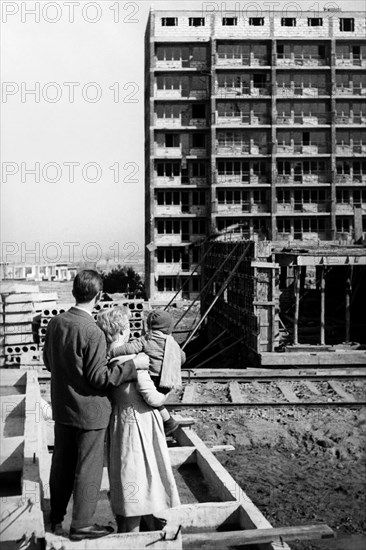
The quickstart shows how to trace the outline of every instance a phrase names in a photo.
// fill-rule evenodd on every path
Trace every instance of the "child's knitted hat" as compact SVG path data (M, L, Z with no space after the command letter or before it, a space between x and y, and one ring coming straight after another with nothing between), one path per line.
M163 310L156 310L151 312L148 316L147 321L147 325L150 330L158 330L166 334L170 334L172 331L174 323L173 317L167 312Z

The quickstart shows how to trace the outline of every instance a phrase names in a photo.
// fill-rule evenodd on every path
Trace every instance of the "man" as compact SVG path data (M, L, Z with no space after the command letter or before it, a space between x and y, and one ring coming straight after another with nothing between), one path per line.
M105 432L109 422L111 409L106 390L110 385L117 386L126 381L136 379L136 369L147 369L149 361L145 354L140 354L123 365L115 365L110 369L107 364L106 355L106 343L104 334L97 326L92 316L92 311L102 295L102 279L96 271L84 270L76 275L73 285L73 295L77 304L68 311L53 318L48 325L44 349L44 362L51 375L51 396L53 416L55 423L55 439L50 478L51 526L53 532L59 531L72 493L73 495L73 511L70 532L70 540L77 540L98 538L109 534L113 529L92 524L92 519L96 509L102 479Z

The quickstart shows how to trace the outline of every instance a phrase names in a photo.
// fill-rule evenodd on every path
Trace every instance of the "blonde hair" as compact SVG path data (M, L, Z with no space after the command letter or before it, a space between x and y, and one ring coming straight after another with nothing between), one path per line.
M110 343L116 340L117 335L130 328L129 324L129 320L131 317L131 313L129 309L123 306L119 306L117 307L113 307L109 309L106 309L100 312L97 317L97 324L101 329L104 333L108 342Z

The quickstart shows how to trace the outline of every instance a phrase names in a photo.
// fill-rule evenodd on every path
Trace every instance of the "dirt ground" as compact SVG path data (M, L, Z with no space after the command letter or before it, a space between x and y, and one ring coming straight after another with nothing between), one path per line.
M218 453L217 457L273 526L292 526L326 522L339 535L366 533L366 465L365 446L366 409L352 411L340 408L330 410L318 409L275 409L259 410L254 408L238 410L215 409L184 411L196 418L195 430L205 442L213 444L233 444L235 451L228 453ZM324 547L315 542L290 544L294 550L310 550Z

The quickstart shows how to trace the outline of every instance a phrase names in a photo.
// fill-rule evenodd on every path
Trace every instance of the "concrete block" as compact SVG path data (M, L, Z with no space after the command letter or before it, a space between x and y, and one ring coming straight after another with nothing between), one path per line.
M25 312L27 313L22 313L2 314L0 318L2 323L6 324L10 324L25 323L33 322L34 320L35 315L31 312Z
M27 344L9 345L5 346L5 353L7 356L10 355L18 355L25 352L36 352L37 350L37 344L33 343Z
M42 319L43 317L47 317L51 318L61 313L63 313L69 310L74 304L70 303L61 303L55 304L53 307L50 302L47 306L43 306L41 314L42 314Z
M29 285L16 282L12 281L2 281L1 286L1 292L2 294L21 293L39 293L39 286L37 285Z
M13 335L5 335L4 338L5 342L5 346L30 344L34 344L34 336L32 332L28 333L21 333Z
M31 302L35 303L38 302L57 301L58 297L57 292L53 292L49 293L31 293L27 294L23 293L19 294L14 293L4 297L4 304L26 303Z
M8 324L0 326L0 334L11 335L17 335L27 333L31 333L32 331L32 324L30 323L24 323L22 324Z
M4 312L7 313L18 313L31 312L35 312L35 310L32 302L27 302L29 303L11 304L4 304Z

